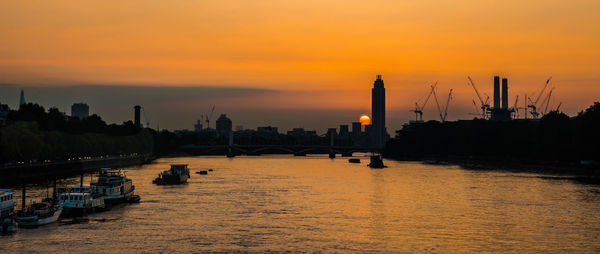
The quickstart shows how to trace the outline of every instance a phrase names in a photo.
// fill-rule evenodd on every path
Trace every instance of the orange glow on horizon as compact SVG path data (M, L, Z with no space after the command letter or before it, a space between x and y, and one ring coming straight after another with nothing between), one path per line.
M593 103L600 93L600 14L600 1L578 0L546 0L542 9L538 2L511 0L496 2L467 0L399 1L384 0L374 2L331 0L248 1L244 0L200 1L93 1L64 0L59 5L51 1L0 1L0 84L30 85L35 86L91 84L190 86L230 86L292 91L294 95L263 98L252 98L239 102L249 107L281 105L292 108L342 108L365 112L370 107L368 100L375 75L381 73L385 80L388 108L406 112L428 92L428 86L438 81L442 90L453 88L456 96L451 105L451 119L460 110L460 117L467 117L475 110L471 102L475 95L466 78L470 74L482 93L491 94L491 79L495 74L508 78L512 104L518 94L522 103L525 95L536 95L549 75L557 88L552 106L562 102L562 108L572 115ZM426 114L430 119L437 114Z

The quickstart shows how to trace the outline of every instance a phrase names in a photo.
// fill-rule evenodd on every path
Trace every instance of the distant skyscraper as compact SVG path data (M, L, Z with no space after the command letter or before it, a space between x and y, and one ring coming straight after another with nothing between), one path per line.
M25 104L26 104L25 98L24 96L24 92L22 88L20 94L20 98L19 107L20 107Z
M355 140L359 138L362 134L362 126L360 122L353 122L352 125L352 136Z
M136 105L134 107L134 125L141 128L143 127L141 123L140 115L141 107L142 106Z
M76 117L81 120L87 118L89 115L89 107L87 104L83 103L74 103L71 108L71 115L72 117Z
M377 75L377 78L374 83L374 87L372 89L372 118L371 137L372 143L375 148L383 148L385 144L387 137L385 123L385 92L384 83L382 79L381 80L381 75Z
M347 125L340 125L339 136L344 137L348 137L349 135L349 126Z
M224 135L228 135L228 133L232 131L232 121L228 118L227 118L226 114L221 114L219 118L216 121L216 129L219 134Z

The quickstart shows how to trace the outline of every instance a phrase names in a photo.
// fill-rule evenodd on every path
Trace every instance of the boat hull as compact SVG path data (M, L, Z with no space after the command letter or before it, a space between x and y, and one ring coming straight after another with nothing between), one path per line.
M102 206L103 207L98 207L78 208L69 208L67 207L63 208L62 218L63 217L78 217L82 216L99 212L102 212L108 210L106 207Z
M169 185L182 184L187 183L188 178L187 175L163 175L162 178L158 178L154 180L154 183L160 185Z
M104 196L104 202L107 204L117 204L127 202L134 194L134 189L133 187L130 191L121 195L118 195Z

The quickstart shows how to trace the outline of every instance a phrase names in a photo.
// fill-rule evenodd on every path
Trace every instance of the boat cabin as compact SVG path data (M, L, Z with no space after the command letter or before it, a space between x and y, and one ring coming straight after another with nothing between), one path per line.
M7 189L0 189L0 218L2 218L10 216L15 213L14 212L14 208L16 205L13 199L13 193L11 190Z

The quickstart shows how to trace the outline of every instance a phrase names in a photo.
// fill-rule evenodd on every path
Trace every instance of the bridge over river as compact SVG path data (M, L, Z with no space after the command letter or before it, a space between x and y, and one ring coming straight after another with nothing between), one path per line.
M329 154L335 156L335 154L340 154L343 156L352 156L352 153L359 152L377 152L380 150L369 147L347 146L308 145L239 145L233 144L231 145L188 145L181 147L182 150L191 154L197 154L201 155L206 154L224 154L239 155L243 154L248 155L275 154L293 154L297 156L304 156L308 154Z

